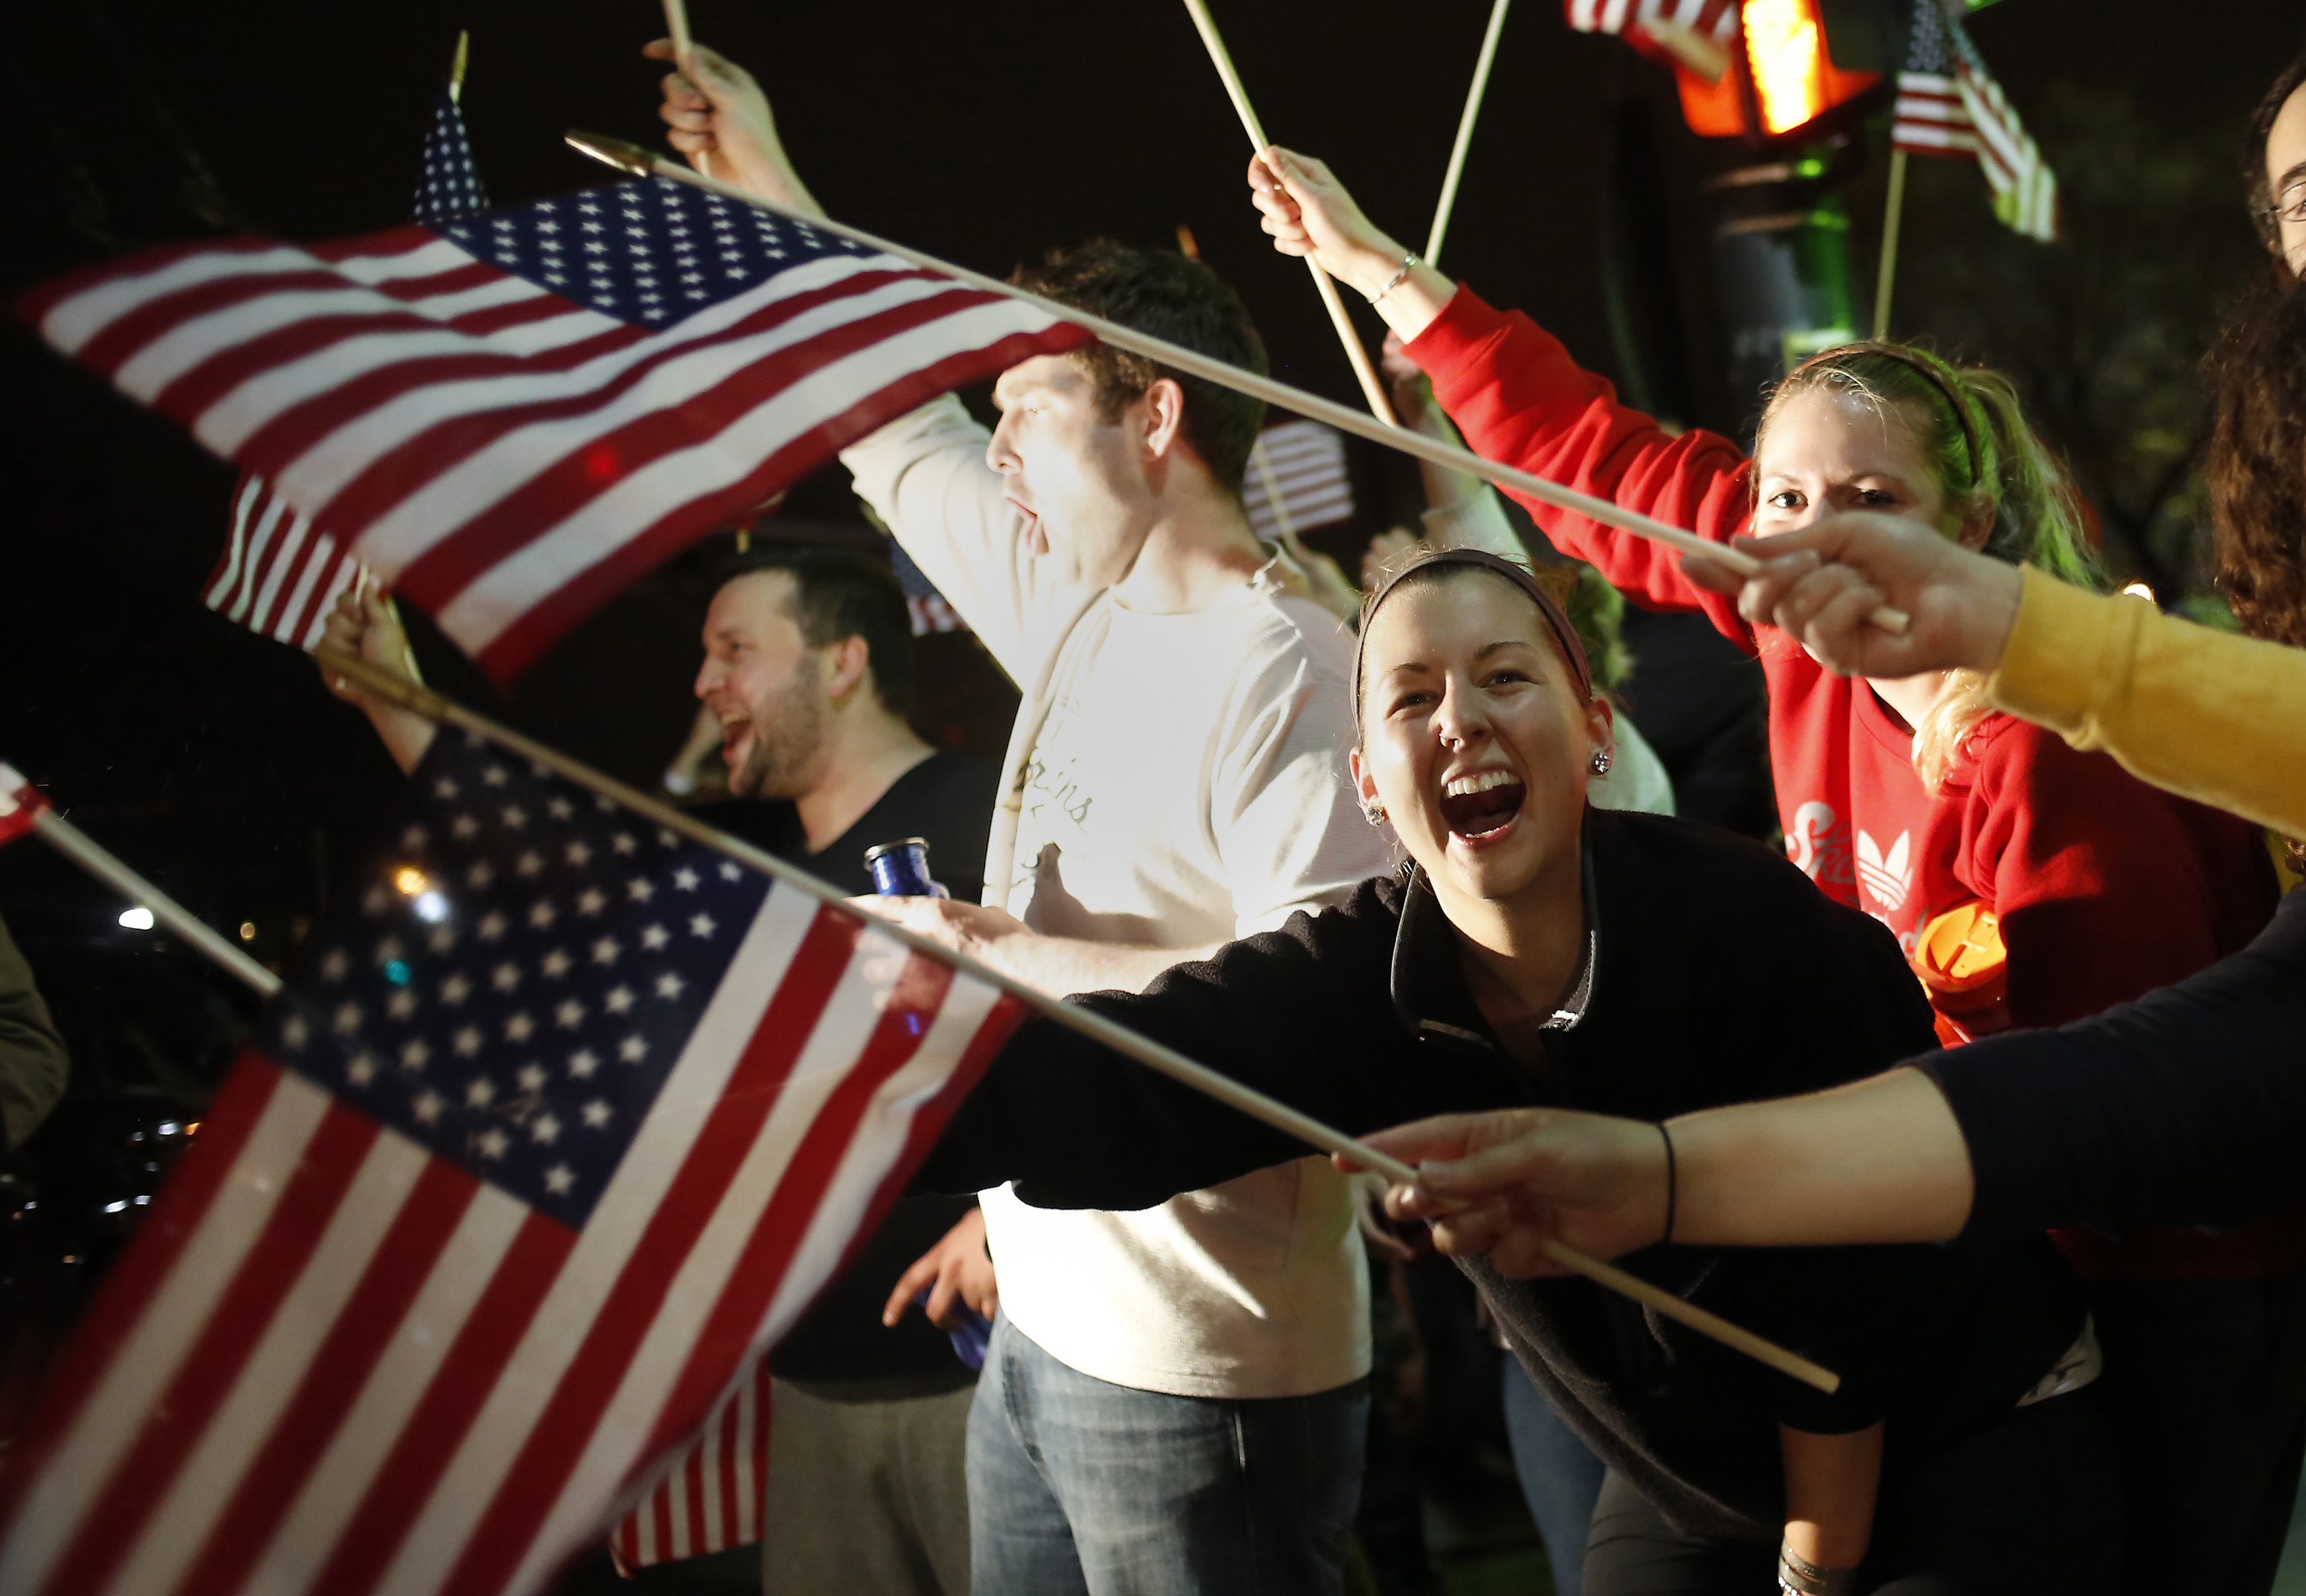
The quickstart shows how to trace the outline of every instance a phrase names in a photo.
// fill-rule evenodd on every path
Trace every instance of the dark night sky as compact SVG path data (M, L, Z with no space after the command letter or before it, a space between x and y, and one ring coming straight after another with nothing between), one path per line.
M323 857L342 859L391 804L394 776L357 718L321 695L305 662L202 611L193 592L220 544L231 473L12 329L0 332L1 636L0 748L97 832L218 924L278 923L312 907ZM105 255L81 224L97 218L124 249L205 231L184 203L182 147L198 152L239 225L301 240L367 232L405 217L423 124L459 25L474 33L466 109L482 171L498 200L521 200L601 180L558 140L570 125L653 141L655 69L636 52L659 29L652 0L366 4L109 3L23 11L1 49L13 217L0 241L0 289ZM1355 397L1348 371L1297 264L1271 255L1242 195L1246 142L1174 0L739 5L696 0L696 34L750 64L766 82L798 162L834 213L995 272L1047 246L1097 233L1166 244L1182 221L1252 305L1280 375L1337 399ZM1532 309L1591 364L1611 369L1595 233L1603 209L1602 132L1613 115L1645 116L1659 134L1669 192L1656 197L1678 253L1703 256L1696 184L1725 155L1680 132L1667 79L1614 40L1572 36L1550 0L1524 0L1511 17L1451 236L1448 265L1499 301ZM1375 217L1404 237L1422 238L1487 9L1479 0L1235 0L1217 7L1251 91L1275 137L1331 159ZM1974 36L2020 108L2060 79L2130 97L2162 126L2239 128L2250 103L2305 34L2294 0L2009 0L1975 20ZM666 578L614 605L515 690L513 716L625 775L652 776L684 730L698 602L694 579ZM52 863L22 848L0 859L0 910L57 934L90 919ZM1856 239L1873 237L1873 185L1852 192ZM1707 337L1702 287L1688 295L1692 337ZM2090 160L2088 149L2049 149L2060 169ZM2237 202L2237 260L2249 258Z

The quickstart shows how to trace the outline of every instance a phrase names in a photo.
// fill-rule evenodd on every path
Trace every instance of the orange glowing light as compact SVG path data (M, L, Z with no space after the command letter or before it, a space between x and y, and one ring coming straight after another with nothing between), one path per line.
M1827 109L1826 55L1823 35L1814 0L1747 0L1742 11L1747 55L1764 128L1771 134L1779 134L1812 120Z
M396 888L406 896L414 897L425 892L430 883L423 872L414 866L402 866L396 871L393 878Z

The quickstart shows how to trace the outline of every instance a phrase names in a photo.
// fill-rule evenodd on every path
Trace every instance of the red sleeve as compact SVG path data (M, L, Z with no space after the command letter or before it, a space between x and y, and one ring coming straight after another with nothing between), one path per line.
M2004 722L1978 750L1960 854L1972 891L1994 902L2006 950L2008 1006L2019 1027L2051 1027L2085 1019L2205 969L2222 955L2218 930L2230 900L2259 890L2258 881L2240 879L2234 858L2208 858L2169 799L2122 770L2106 755L2078 753L2055 736L2016 722Z
M1747 531L1751 517L1750 463L1729 440L1700 430L1669 437L1650 416L1618 404L1609 381L1577 366L1562 344L1521 312L1499 312L1462 285L1441 313L1406 349L1431 378L1439 401L1479 456L1535 474L1722 542ZM1650 609L1703 611L1726 636L1751 653L1754 636L1730 601L1688 583L1672 550L1514 494L1560 550L1593 564L1616 586Z

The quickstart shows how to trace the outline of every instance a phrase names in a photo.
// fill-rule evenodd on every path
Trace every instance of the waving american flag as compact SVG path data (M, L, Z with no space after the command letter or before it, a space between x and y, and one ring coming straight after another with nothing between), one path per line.
M47 807L47 799L11 765L0 762L0 846L29 833L35 828L40 813Z
M1900 74L1892 133L1893 148L1906 153L1977 161L1988 183L1996 215L2008 227L2046 243L2059 235L2059 198L2055 176L1959 22L1946 13L1940 0L1915 0L1907 61Z
M782 490L844 445L933 396L1037 354L1076 346L1088 335L1046 313L690 186L651 178L312 249L260 239L154 251L34 291L21 308L48 342L187 427L207 446L269 482L314 528L418 605L500 679L517 672L589 610L683 546Z
M871 930L853 913L764 878L459 734L444 733L417 775L421 803L356 905L314 933L307 967L270 1009L262 1048L243 1058L53 1378L0 1493L0 1588L25 1596L531 1592L604 1533L674 1460L874 1223L1015 1020L1011 1000Z

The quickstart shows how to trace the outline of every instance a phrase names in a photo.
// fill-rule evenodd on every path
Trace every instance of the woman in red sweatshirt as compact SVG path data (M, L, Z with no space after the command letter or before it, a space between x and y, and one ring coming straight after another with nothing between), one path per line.
M1823 892L1886 923L1917 960L1952 1041L1988 1029L2070 1022L2180 979L2240 949L2266 923L2275 898L2268 858L2245 823L2163 794L2043 730L1987 709L1979 679L1958 671L1878 682L1833 677L1782 634L1755 632L1728 599L1696 586L1666 548L1532 501L1527 506L1551 541L1650 608L1703 611L1730 641L1760 658L1769 687L1771 752L1787 850ZM1322 163L1275 149L1250 167L1254 200L1282 252L1307 256L1362 292L1402 338L1473 450L1720 541L1795 529L1829 513L1859 508L1909 516L1970 547L2086 583L2095 576L2067 480L2027 427L2007 380L1903 346L1864 343L1826 352L1798 366L1770 398L1750 460L1728 440L1701 431L1670 436L1523 314L1498 312L1373 226ZM2277 1370L2253 1381L2234 1366L2292 1307L2306 1225L2294 1216L2241 1233L2066 1233L2059 1238L2088 1279L2128 1427L2135 1590L2191 1591L2189 1550L2220 1524L2254 1532L2225 1503L2287 1512L2306 1423L2306 1387ZM1768 936L1755 926L1721 927L1723 937ZM1951 932L1974 930L1967 960ZM2195 1504L2219 1504L2207 1527Z

